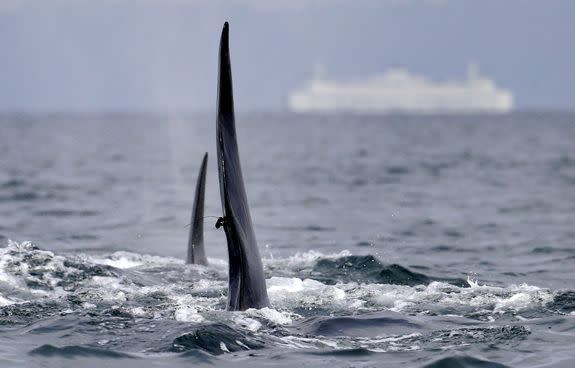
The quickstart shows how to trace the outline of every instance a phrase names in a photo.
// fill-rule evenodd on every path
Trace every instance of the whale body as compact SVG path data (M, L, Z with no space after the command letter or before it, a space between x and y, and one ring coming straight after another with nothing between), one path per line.
M263 269L250 214L240 163L235 123L231 67L229 47L229 24L225 22L220 41L216 131L217 137L217 160L219 179L220 193L223 215L215 226L222 225L226 235L229 259L229 283L227 310L245 310L251 308L261 308L269 306L269 301Z
M194 264L207 265L208 263L205 253L203 237L204 206L206 173L208 157L208 153L206 152L203 158L198 175L196 186L193 206L191 216L190 230L188 244L188 250L186 260L186 264Z

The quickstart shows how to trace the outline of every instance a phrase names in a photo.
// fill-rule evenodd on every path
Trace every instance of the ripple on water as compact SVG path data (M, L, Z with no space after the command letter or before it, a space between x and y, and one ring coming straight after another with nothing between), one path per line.
M96 357L101 358L128 359L132 359L136 358L128 354L111 350L78 345L74 345L58 347L49 344L45 344L30 351L29 354L33 356L56 357L60 357L70 359L81 357Z
M561 318L575 310L573 291L556 292L527 285L500 287L482 285L468 280L463 287L437 280L425 274L413 272L399 265L385 265L372 256L355 256L348 253L326 255L316 252L300 254L286 259L264 260L264 264L272 275L267 284L273 308L232 313L225 311L227 264L214 259L209 267L188 266L178 259L125 252L94 254L58 255L29 243L12 243L0 250L0 322L21 336L42 335L48 341L58 341L60 345L43 345L31 351L30 355L56 357L116 357L140 352L165 354L176 353L205 361L206 357L252 350L295 349L342 357L396 351L444 350L445 346L465 346L477 344L509 344L525 338L531 333L524 318L543 315ZM291 277L273 276L278 273L287 273ZM82 345L77 345L77 339L82 339Z
M46 217L86 217L95 216L99 214L99 212L90 210L82 210L60 209L51 209L47 210L36 211L34 214L37 216Z
M548 305L550 309L565 313L572 313L575 309L575 291L571 291L567 290L568 291L558 291L555 295L553 301Z
M337 282L349 282L374 283L404 285L414 286L417 285L426 285L433 281L444 281L460 287L468 287L467 281L463 279L455 279L431 277L421 273L414 272L397 264L384 265L372 255L360 256L351 255L332 259L326 258L318 260L313 269L311 277L327 284L334 284Z
M424 368L507 368L507 366L502 364L490 361L478 359L470 356L458 356L454 357L448 357L440 359L434 362L424 366Z
M259 339L246 333L237 330L229 326L222 324L209 324L195 327L189 332L174 339L171 349L172 352L181 352L196 349L200 349L214 355L245 350L252 350L263 349L266 345L264 340Z

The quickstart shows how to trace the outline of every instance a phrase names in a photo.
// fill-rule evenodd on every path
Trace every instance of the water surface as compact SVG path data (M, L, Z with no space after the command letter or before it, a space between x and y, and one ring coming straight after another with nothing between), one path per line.
M575 113L516 113L508 115L448 116L387 116L260 114L239 114L237 124L241 157L255 229L264 262L272 309L226 312L227 256L224 232L214 229L215 218L207 217L205 239L210 267L183 265L195 180L203 152L209 152L205 215L214 216L221 214L215 157L215 122L212 114L185 116L121 115L0 115L0 278L0 363L7 366L116 366L121 367L215 365L292 366L527 367L568 367L575 364L575 206Z

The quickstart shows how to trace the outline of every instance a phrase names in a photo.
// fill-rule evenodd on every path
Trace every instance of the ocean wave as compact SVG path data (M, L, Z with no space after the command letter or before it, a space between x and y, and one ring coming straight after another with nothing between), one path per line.
M557 291L525 284L501 286L483 285L474 280L439 279L396 265L402 272L389 276L390 267L371 256L355 256L347 252L325 255L318 252L310 252L279 259L264 259L268 291L273 308L253 309L242 312L225 311L227 292L227 263L217 259L208 266L186 265L179 259L128 252L59 255L27 242L12 242L0 250L0 315L3 325L26 328L28 333L53 333L70 330L69 336L88 333L89 339L100 338L80 346L71 341L61 347L46 345L32 351L34 355L74 357L106 354L102 350L134 352L131 336L142 332L169 337L172 342L159 345L142 338L136 351L184 353L199 351L212 355L262 349L272 346L282 346L289 349L311 349L320 353L357 354L462 346L478 341L503 343L524 338L531 331L524 325L533 316L561 316L573 312L573 291ZM37 320L58 321L51 324L36 325Z
M434 362L424 366L424 368L505 368L508 366L490 361L479 359L469 356L456 356L454 357L450 357L442 358Z
M29 354L33 356L56 357L60 357L70 359L81 357L94 357L103 358L126 359L124 358L134 359L135 357L128 354L107 349L103 349L99 348L76 345L57 347L49 344L45 344L30 351Z

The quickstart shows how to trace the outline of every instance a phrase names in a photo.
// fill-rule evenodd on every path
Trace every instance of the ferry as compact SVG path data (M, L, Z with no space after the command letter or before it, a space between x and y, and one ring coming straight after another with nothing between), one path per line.
M364 80L346 81L331 80L322 76L322 72L316 70L313 77L301 88L290 92L287 103L290 110L297 112L356 112L379 113L398 112L443 113L471 113L478 112L505 113L513 110L513 94L510 90L498 87L493 80L480 74L477 66L472 64L468 66L468 75L466 80L437 82L422 76L412 74L404 68L391 68L383 73Z

